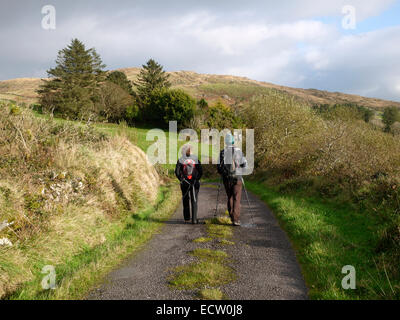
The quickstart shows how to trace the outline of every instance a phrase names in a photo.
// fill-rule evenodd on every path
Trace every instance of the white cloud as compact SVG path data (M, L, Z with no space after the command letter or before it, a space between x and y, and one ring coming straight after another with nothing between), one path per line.
M326 1L302 0L300 4L298 0L282 0L278 2L268 1L266 16L269 16L269 11L280 20L277 21L283 21L287 19L291 20L296 19L300 20L303 19L309 19L314 17L331 16L337 16L342 15L342 8L347 5L355 6L356 10L357 18L360 21L364 20L369 17L377 15L397 1L395 0L332 0Z
M398 93L396 87L398 76L400 73L400 65L396 62L400 54L400 42L394 40L399 39L400 31L400 27L394 27L377 31L351 36L341 36L335 41L324 46L325 56L329 58L329 62L325 67L326 73L325 77L331 77L330 83L334 84L335 77L339 88L348 91L370 96L382 96L399 100Z
M6 20L7 16L0 20L1 27L0 42L9 44L0 50L0 63L1 77L36 76L39 70L46 70L54 63L58 50L64 47L74 37L78 37L90 47L95 47L109 68L139 66L150 57L156 58L170 70L191 70L207 73L234 74L290 86L309 87L362 94L399 100L400 80L400 65L397 61L400 53L399 28L389 28L358 35L343 35L337 26L326 23L324 17L335 16L336 20L342 15L342 6L355 5L358 21L378 15L396 0L341 0L319 1L314 0L248 1L231 0L228 7L224 1L194 0L171 4L140 1L117 1L112 5L108 2L96 2L96 6L89 6L93 1L87 0L81 5L66 5L63 1L54 0L58 14L57 31L51 32L40 30L40 10L30 19Z

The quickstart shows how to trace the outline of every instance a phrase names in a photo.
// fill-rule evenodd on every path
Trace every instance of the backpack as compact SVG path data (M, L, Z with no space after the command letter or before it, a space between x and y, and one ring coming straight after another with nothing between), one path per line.
M185 159L182 165L183 165L183 177L189 181L193 179L193 175L195 172L196 163L193 159L187 158L189 159Z
M237 168L241 168L239 162L237 158L237 154L235 148L231 148L232 152L231 160L230 162L232 163L225 163L225 149L223 152L222 162L222 167L223 175L227 178L232 180L238 178L237 174Z

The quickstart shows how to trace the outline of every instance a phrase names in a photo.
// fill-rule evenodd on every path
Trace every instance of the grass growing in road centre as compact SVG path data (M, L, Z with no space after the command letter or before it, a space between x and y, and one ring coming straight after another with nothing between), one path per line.
M208 248L198 248L188 254L198 258L198 261L175 268L168 280L170 287L181 290L197 290L196 296L200 299L209 300L221 300L227 298L219 287L228 284L236 279L236 275L235 271L229 264L230 255L222 250L215 250ZM227 245L225 244L233 245L234 243L226 239L233 237L232 227L229 219L225 217L218 217L206 221L206 230L209 237L203 237L193 240L197 243L203 243L218 240L219 244Z

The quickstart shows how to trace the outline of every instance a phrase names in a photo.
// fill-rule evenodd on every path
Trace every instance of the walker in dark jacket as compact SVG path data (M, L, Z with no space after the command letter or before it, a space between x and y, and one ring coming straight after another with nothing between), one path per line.
M185 222L189 222L192 217L192 224L197 223L197 213L198 205L197 200L200 187L200 180L203 174L201 163L196 156L191 154L191 149L188 147L183 149L182 156L178 161L176 165L175 172L176 177L178 178L181 184L182 197L183 205L183 213Z

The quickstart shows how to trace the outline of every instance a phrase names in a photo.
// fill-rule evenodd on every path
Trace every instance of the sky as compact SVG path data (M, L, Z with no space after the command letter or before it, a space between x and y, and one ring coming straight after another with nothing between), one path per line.
M400 0L331 0L327 1L305 0L188 0L180 1L168 0L68 0L0 0L0 80L24 77L46 77L46 70L54 66L58 51L68 45L73 38L79 38L88 48L95 47L109 70L128 67L138 67L153 57L169 71L191 70L200 73L236 75L286 86L334 91L400 101ZM41 10L46 4L55 7L55 29L43 28L43 20L47 26L48 15Z

